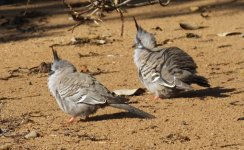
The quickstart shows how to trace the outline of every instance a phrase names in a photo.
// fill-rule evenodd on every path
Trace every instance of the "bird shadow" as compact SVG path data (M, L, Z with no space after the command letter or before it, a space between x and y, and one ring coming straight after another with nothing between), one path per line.
M93 121L97 121L110 120L117 119L132 118L137 118L142 119L144 118L133 114L129 112L117 112L119 113L107 114L99 115L91 117L90 117L84 121L90 122Z
M218 98L222 98L229 97L231 92L236 91L236 89L234 88L230 88L218 87L214 87L212 88L202 89L198 90L190 91L179 94L177 97L190 98L197 98L197 97L201 99L203 99L209 96L212 97Z

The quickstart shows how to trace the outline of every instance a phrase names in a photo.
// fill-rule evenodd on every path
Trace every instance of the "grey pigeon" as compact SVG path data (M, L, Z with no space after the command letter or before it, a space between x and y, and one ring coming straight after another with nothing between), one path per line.
M51 72L49 73L48 84L49 89L54 97L55 97L58 104L61 109L66 113L70 114L73 117L67 122L73 122L75 117L80 116L87 118L91 114L95 113L97 109L107 106L111 106L117 108L126 110L132 113L141 117L148 118L154 118L154 116L138 109L125 103L127 99L122 97L116 96L113 94L93 77L91 75L77 72L77 71L73 64L66 60L61 60L58 56L57 51L53 50L54 62L51 68Z
M192 57L178 47L158 47L154 36L146 31L140 26L137 23L136 19L134 18L135 23L137 30L135 41L135 45L136 47L134 57L134 61L138 69L139 78L146 88L151 92L155 94L155 98L168 98L177 96L179 93L192 90L191 84L197 84L204 87L210 87L208 81L205 77L197 75L196 73L197 66Z

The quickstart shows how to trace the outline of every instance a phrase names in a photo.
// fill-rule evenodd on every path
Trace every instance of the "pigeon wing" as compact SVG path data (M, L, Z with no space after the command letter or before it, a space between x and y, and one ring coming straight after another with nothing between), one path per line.
M190 56L182 50L176 47L170 47L172 48L167 48L162 50L164 51L162 56L164 61L159 65L158 71L154 74L152 75L153 81L158 83L159 84L170 88L174 88L175 87L181 89L188 89L192 87L186 83L188 82L185 83L192 74L194 74L197 67L191 56Z
M102 85L96 81L96 79L91 76L90 75L77 73L77 74L66 76L65 76L63 80L60 80L60 82L58 92L60 96L63 100L70 101L72 101L76 103L84 103L93 105L104 104L107 102L107 98L102 95L110 94L109 93L109 91Z

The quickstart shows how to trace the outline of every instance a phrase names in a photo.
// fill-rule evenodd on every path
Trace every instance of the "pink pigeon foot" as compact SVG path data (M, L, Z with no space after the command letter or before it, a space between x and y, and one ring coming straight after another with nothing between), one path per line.
M155 96L154 99L155 100L159 99L160 97L159 96Z
M71 117L67 122L68 123L73 123L75 119L75 117Z

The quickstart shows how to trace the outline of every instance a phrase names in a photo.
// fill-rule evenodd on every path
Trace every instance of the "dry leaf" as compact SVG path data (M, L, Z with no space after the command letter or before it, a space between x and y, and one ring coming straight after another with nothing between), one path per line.
M115 95L126 96L141 95L144 93L145 93L145 89L139 88L135 89L122 89L113 91L113 93L117 94Z
M89 54L84 54L78 53L79 58L86 57L100 56L98 55L100 54L93 52L89 52Z
M190 7L191 12L198 11L199 9L199 7L197 6L192 6L194 7Z
M90 41L90 39L86 37L84 38L73 37L71 40L70 44L74 45L79 44L83 44L91 42Z
M233 45L227 44L225 45L221 45L217 47L219 48L231 47Z
M109 39L107 38L112 36L106 35L102 35L104 36L99 36L91 38L85 37L81 38L75 37L73 37L69 43L66 45L72 45L85 44L89 43L90 44L101 45L109 43L113 43L113 42L117 40L115 39Z
M193 30L205 28L207 27L195 25L194 24L184 23L179 23L180 27L186 30Z
M189 38L200 38L200 36L194 33L186 33L186 37Z
M158 26L157 25L156 27L151 29L155 30L162 31L162 28Z
M241 35L243 33L241 32L226 32L222 33L218 33L217 35L221 37L228 36Z
M211 17L209 15L209 12L202 12L201 15L204 19L205 18Z
M173 40L171 39L167 39L163 41L163 44L168 44L173 43Z

